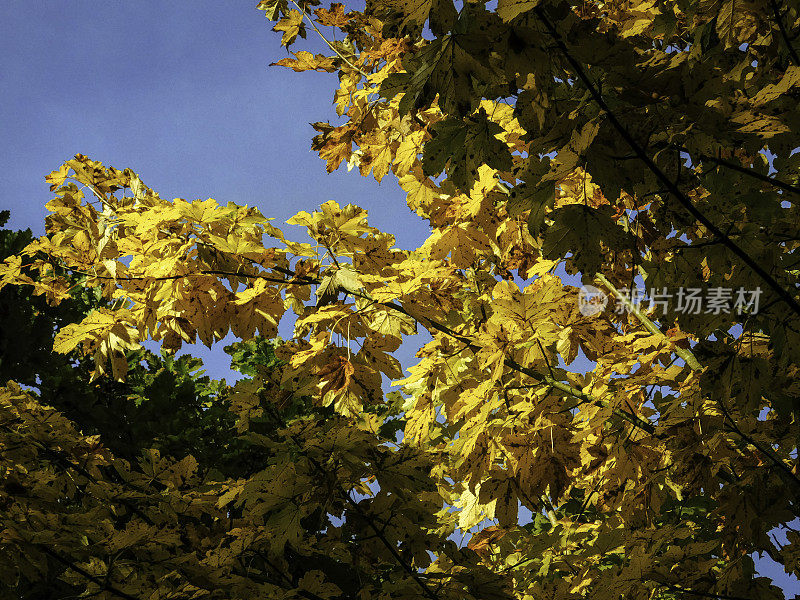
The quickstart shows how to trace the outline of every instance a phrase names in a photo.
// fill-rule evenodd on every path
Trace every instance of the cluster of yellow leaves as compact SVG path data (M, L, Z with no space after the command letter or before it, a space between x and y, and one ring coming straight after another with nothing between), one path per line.
M616 329L611 314L584 316L578 311L577 292L550 272L555 263L541 259L520 264L518 254L535 255L533 237L512 218L496 219L486 213L497 183L493 170L484 167L471 195L440 195L438 224L427 242L413 253L394 248L394 238L368 225L364 209L327 202L316 213L300 212L288 222L305 228L313 243L290 242L254 209L218 205L213 200L164 202L135 177L79 156L50 177L56 192L46 236L26 249L37 277L21 270L19 256L2 265L3 284L29 285L57 303L66 272L85 274L84 285L99 287L112 304L59 331L55 351L68 352L78 347L94 356L97 376L105 374L110 360L114 377L124 377L124 352L148 337L172 347L199 339L211 344L230 330L246 340L259 333L272 336L287 306L296 311L295 338L280 385L286 390L309 394L345 417L358 418L366 405L382 404L384 376L407 392L404 443L447 458L435 480L458 514L445 521L468 532L488 519L497 521L507 541L527 539L517 525L519 505L535 513L546 510L563 540L561 550L552 549L541 569L547 574L576 550L581 528L552 508L582 496L585 508L615 516L615 527L658 527L665 505L698 494L728 469L738 472L758 465L751 454L734 453L717 415L703 425L716 432L714 460L698 460L708 436L663 435L694 420L694 412L669 402L659 408L670 418L647 428L630 423L654 423L642 390L652 386L674 390L675 398L704 403L698 378L687 378L679 366L666 367L675 346L662 336ZM280 472L265 471L255 480L228 485L217 502L220 508L242 496L258 498L258 511L273 511L273 504L308 486L306 476L283 468ZM418 353L420 360L405 380L393 352L420 324L434 336ZM240 430L264 412L251 402L253 389L234 402L241 412ZM563 370L580 352L599 361L594 372L580 377ZM535 279L524 288L500 276L514 268ZM68 176L90 190L105 212L100 212L82 198ZM585 571L582 587L599 585L608 575L603 569ZM301 515L288 508L280 527L296 528ZM273 248L262 245L265 233L281 244ZM621 538L613 556L626 556ZM278 493L272 502L259 485ZM517 226L515 240L507 240L514 222ZM157 466L142 466L153 477ZM365 432L378 426L367 419Z
M302 392L350 421L336 432L297 428L317 454L291 464L270 464L255 478L227 483L216 506L242 508L258 516L281 515L266 528L270 550L302 543L300 520L312 515L317 460L366 497L375 491L366 483L375 476L381 489L369 506L385 519L358 547L404 568L408 578L381 591L391 597L668 598L678 593L771 598L776 592L752 574L752 552L769 552L797 571L796 539L780 552L767 533L797 516L797 390L796 315L740 315L659 316L655 311L580 313L577 290L555 274L560 265L590 281L598 273L621 288L643 273L649 286L747 285L751 290L759 280L717 247L719 240L680 212L619 136L573 71L584 60L625 115L628 136L654 148L652 164L686 188L686 196L714 217L729 213L720 196L732 183L711 168L682 164L681 151L708 162L737 158L748 170L767 138L781 167L791 170L792 101L798 84L797 67L779 68L778 24L767 22L753 3L739 8L730 0L680 4L665 1L568 3L501 0L494 12L469 2L458 17L452 3L371 1L365 13L261 1L287 47L306 34L306 22L341 30L346 40L330 43L334 57L300 51L276 64L297 70L339 71L334 103L343 124L316 123L313 146L332 172L344 163L380 180L392 173L407 194L407 205L430 224L431 234L417 250L397 250L393 236L369 226L365 209L330 201L287 222L305 228L313 243L291 242L254 209L206 202L163 201L134 176L79 156L48 177L56 194L46 236L25 250L26 261L13 256L0 267L0 285L27 285L56 302L70 294L66 274L81 274L113 304L60 332L56 350L80 348L94 356L97 372L124 376L120 354L147 338L173 349L198 339L210 345L230 331L243 338L273 334L288 309L297 317L278 386L282 394ZM781 253L782 282L793 282L796 233L778 223L798 218L796 206L764 188L760 171L736 205L735 234L765 263ZM366 451L386 421L375 415L391 402L382 390L387 380L403 388L401 445L377 458ZM241 432L266 415L258 385L248 382L235 398ZM394 353L419 327L431 334L405 378ZM300 578L299 588L325 598L345 589L313 569ZM546 52L583 38L589 41L558 64ZM444 538L457 528L471 536L470 552L455 550ZM545 16L558 9L566 32L547 39ZM761 72L749 53L766 48ZM703 53L723 53L719 63L702 63ZM689 71L703 77L704 87L687 81ZM434 581L463 584L436 592ZM482 593L491 580L503 590ZM780 232L780 251L768 235ZM406 503L412 489L421 504ZM719 150L743 146L734 156ZM688 256L707 247L700 261ZM517 106L505 103L510 88Z
M374 433L342 418L277 421L275 429L247 434L253 456L269 457L239 478L226 477L189 456L179 459L148 450L131 463L116 456L97 437L82 436L68 419L13 383L0 387L1 453L0 583L8 589L80 590L102 597L212 597L224 592L228 598L292 597L335 598L344 594L377 597L420 589L406 563L398 562L392 552L401 552L418 567L436 569L427 550L443 547L447 533L433 517L443 501L428 476L430 461L425 453L394 450L385 446ZM256 404L278 415L274 396L283 394L273 381L245 379L234 390L241 398L232 407L236 413ZM445 574L436 584L446 585L454 596L469 597L468 585ZM364 533L364 527L373 535L352 554L352 532ZM362 481L375 461L382 466L375 475L377 491ZM488 571L467 557L460 564L479 573ZM358 502L351 496L352 490L363 495ZM33 586L16 588L21 581ZM342 517L337 525L331 516Z
M753 287L759 282L718 252L703 259L699 270L684 245L712 242L706 231L688 224L642 167L587 95L569 58L553 57L562 41L619 108L618 118L642 147L654 143L655 163L673 180L681 181L680 161L662 148L683 144L695 165L727 147L748 146L734 156L745 166L761 164L754 155L767 138L791 173L799 162L782 156L798 144L790 136L797 64L787 66L786 32L796 31L800 17L795 7L722 1L683 4L658 0L569 3L509 0L485 11L480 3L453 10L450 3L374 1L365 12L382 20L383 28L341 29L361 52L349 57L363 72L342 67L335 103L343 124L318 123L314 147L332 170L346 162L379 180L392 171L407 194L408 206L431 223L431 237L384 278L357 268L367 301L398 303L433 334L405 380L405 442L445 453L460 526L471 531L488 518L500 523L491 535L474 538L482 556L502 572L522 564L514 576L520 598L608 593L644 597L689 589L740 596L774 594L749 576L748 551L775 551L765 532L791 515L781 481L796 492L795 443L774 430L780 403L785 419L790 401L780 387L795 381L777 374L797 359L754 358L751 344L741 385L728 349L744 345L731 327L771 328L778 314L753 322L726 316L659 318L661 331L652 331L646 314L584 316L577 310L576 291L551 274L561 260L587 282L601 270L620 287L631 285L638 269L649 286L723 285ZM787 513L758 522L759 542L744 543L734 535L735 497L749 480L763 481ZM685 183L687 195L715 215L723 215L732 182L702 167L704 179ZM740 209L742 237L755 235L751 221L766 223L758 232L783 230L779 223L797 211L754 214L748 205ZM690 340L703 340L711 331L726 338L707 350L704 376L683 363ZM550 523L525 530L516 527L518 502ZM467 130L481 113L500 128L480 138ZM747 249L767 264L776 256L764 238ZM588 374L566 370L581 355L596 363ZM485 155L497 140L505 146L512 163ZM712 375L720 364L730 380L723 384ZM776 324L773 339L784 340L790 330ZM507 96L509 88L517 105L486 99ZM691 520L681 520L683 503L690 503ZM546 17L560 32L548 38ZM660 534L674 541L663 546L653 540ZM461 78L461 68L482 61ZM700 574L714 572L712 585Z
M28 285L57 303L67 272L84 274L84 285L97 286L112 304L59 331L55 351L68 352L78 347L94 356L96 375L124 376L125 352L149 337L171 348L199 338L210 345L231 330L243 339L273 334L288 306L296 313L295 339L286 349L287 365L277 385L294 393L305 393L347 418L362 418L365 406L384 404L383 381L392 380L406 392L404 444L444 458L432 480L456 514L441 513L442 525L472 531L488 519L497 522L505 545L517 540L513 554L481 551L486 564L501 570L529 544L560 538L540 561L539 573L554 573L577 560L576 550L611 528L661 530L665 507L700 494L727 472L744 473L760 464L752 452L735 451L718 412L709 415L699 379L670 364L676 342L638 329L612 312L586 317L578 311L577 291L551 273L556 262L534 258L536 241L517 219L492 217L488 210L497 193L496 172L484 166L471 194L440 195L433 233L421 248L412 252L394 249L394 238L369 226L364 209L327 201L318 212L300 212L288 222L305 228L313 243L291 242L255 210L207 201L163 201L129 172L110 169L80 156L49 177L56 193L46 235L23 252L35 260L25 270L16 256L2 264L3 285ZM302 512L280 502L303 496L313 476L277 464L250 480L227 484L216 502L219 510L230 505L256 516L278 515L266 541L274 552L282 543L300 544ZM587 555L583 574L571 584L578 590L606 584L608 561L628 565L630 540L621 538L601 553ZM393 353L420 325L432 333L406 379ZM247 431L253 418L264 418L257 387L244 383L233 404L240 413L239 431ZM518 525L520 505L547 518L548 533L527 534ZM563 510L575 498L600 519L589 528ZM580 352L598 362L594 372L581 375L563 370ZM674 545L647 555L644 579L661 577L653 561L668 561ZM659 418L643 391L654 386L673 391L658 404ZM153 455L140 468L152 478L166 470ZM86 201L69 177L92 192L103 213ZM534 279L521 289L507 274L512 269ZM640 584L624 573L614 584L622 590ZM710 556L711 548L683 550L685 557ZM358 427L366 434L382 424L368 418ZM693 524L688 523L674 534L691 537ZM309 573L307 585L328 589ZM265 234L278 242L273 248L262 245ZM733 525L720 511L720 528ZM521 590L542 582L518 581ZM733 529L724 544L736 546Z

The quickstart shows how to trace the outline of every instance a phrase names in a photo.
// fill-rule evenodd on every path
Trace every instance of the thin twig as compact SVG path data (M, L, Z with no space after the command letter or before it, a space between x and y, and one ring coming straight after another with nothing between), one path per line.
M606 407L608 403L568 384L555 379L550 376L521 365L510 357L505 357L504 364L509 368L533 378L579 400L601 406ZM383 306L396 310L410 317L427 328L437 330L464 343L466 347L475 352L479 351L480 347L472 342L470 338L457 333L448 327L427 317L420 318L413 315L400 305L393 302L378 302ZM651 434L655 432L653 425L634 415L618 409L613 409L615 414L637 427ZM426 326L425 322L429 323L430 327Z
M27 440L52 459L56 464L60 464L62 467L72 469L85 478L90 482L97 484L99 482L84 467L71 461L64 452L50 448L43 443L36 439L16 431L6 424L0 426L11 434ZM152 526L154 523L151 518L126 498L118 498L118 501L148 524ZM136 486L121 478L123 484L139 493L146 493Z
M34 545L46 554L68 568L74 571L86 579L101 587L101 591L107 591L124 600L140 600L140 599L124 592L94 576L82 568L61 556L61 555L44 545L36 542Z
M118 277L97 275L71 268L73 272L95 279L115 281L167 281L203 275L221 275L229 277L239 277L251 279L262 279L271 282L289 285L309 285L321 283L316 279L307 278L303 281L291 281L259 274L249 274L218 270L203 270L179 275L161 276L154 277L139 275L135 275L131 276L127 275Z
M800 187L788 183L773 177L759 173L750 168L744 167L733 162L723 159L703 154L696 154L701 161L707 161L715 163L719 166L735 171L768 184L772 186L783 190L789 192L800 195Z
M795 474L793 469L771 451L760 444L753 438L740 429L721 400L717 402L724 416L728 421L733 432L743 439L747 443L754 447L759 453L765 457L787 475L793 483L795 483L800 489L800 478Z
M361 507L352 497L349 492L337 483L336 490L340 497L348 503L359 516L366 521L373 530L380 541L398 563L418 585L425 596L432 600L439 600L438 595L432 590L428 586L419 576L415 569L398 553L396 547L385 536L383 530L378 528L375 524L371 516L364 511ZM313 467L322 476L328 475L328 471L322 467L317 460L306 451L303 446L292 433L287 433L297 448L309 461ZM281 422L283 421L280 415L276 415Z
M322 280L309 278L305 281L294 282L258 274L249 274L230 272L219 270L204 270L197 272L180 275L156 277L130 276L117 278L106 276L84 274L99 279L119 281L147 280L152 281L160 281L171 280L206 274L222 275L264 280L287 285L304 285L319 284ZM508 368L529 376L536 380L575 398L582 401L605 407L607 403L568 384L558 380L550 376L521 365L511 358L506 356L504 363ZM473 343L469 337L459 334L448 327L427 317L418 317L412 314L399 304L392 302L375 302L375 304L397 311L413 319L428 329L434 329L441 332L462 342L471 350L475 352L479 351L480 347ZM614 409L615 414L637 427L651 434L655 432L653 425L634 415L619 409ZM368 300L373 300L366 292L360 293L349 291L352 295L364 298ZM288 274L293 272L287 269L283 269ZM81 272L75 269L71 269L75 272Z
M596 278L612 291L613 295L625 306L628 311L635 315L647 331L668 341L670 341L666 334L659 329L645 314L626 297L601 273L597 273ZM690 350L676 346L674 350L677 355L694 371L701 371L702 367L698 360Z
M713 235L721 240L724 245L738 257L772 289L796 314L800 316L800 304L789 291L784 288L746 252L734 242L697 208L694 204L664 172L659 168L622 123L608 105L600 92L589 77L584 68L570 52L556 28L547 16L544 9L540 6L532 9L536 16L545 26L560 52L571 66L596 103L605 114L612 125L645 165L687 211Z
M780 13L780 8L776 0L770 0L770 4L772 8L775 19L791 58L795 66L800 66L800 57L792 46L791 41L785 28L782 17Z
M306 18L312 27L333 52L335 52L339 58L347 64L351 68L366 78L367 78L369 74L353 64L333 46L333 45L322 33L318 28L306 11L304 7L302 7L294 0L290 0Z
M748 598L737 596L722 594L718 594L710 592L704 592L693 590L672 584L663 582L656 581L657 584L666 588L686 594L690 595L721 600L753 600Z

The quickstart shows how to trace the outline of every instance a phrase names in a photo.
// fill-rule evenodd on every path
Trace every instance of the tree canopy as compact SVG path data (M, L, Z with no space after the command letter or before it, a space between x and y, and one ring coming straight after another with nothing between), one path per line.
M5 354L0 369L9 382L0 391L0 520L0 589L11 598L247 598L488 600L717 598L732 600L784 598L783 591L755 572L752 555L762 553L800 577L800 472L800 345L798 171L800 8L780 0L618 1L503 0L480 2L370 0L363 10L314 1L266 0L259 4L287 48L318 35L330 52L296 51L276 64L296 70L336 73L335 117L316 123L312 144L331 172L345 164L375 178L396 177L429 237L418 249L397 249L393 235L370 226L363 207L331 201L299 212L280 229L255 208L210 200L164 200L135 174L78 154L51 173L46 236L6 235L1 271L3 317L32 340L15 368ZM233 387L201 377L197 360L171 356L186 343L216 344L231 331L240 341L227 349L244 378ZM430 334L406 374L395 355L418 330ZM280 321L294 321L292 339L276 338ZM146 340L160 343L162 355L143 350Z

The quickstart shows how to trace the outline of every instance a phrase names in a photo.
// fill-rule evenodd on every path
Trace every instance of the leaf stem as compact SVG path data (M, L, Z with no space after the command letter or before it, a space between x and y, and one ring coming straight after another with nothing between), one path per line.
M540 5L532 10L544 25L559 50L573 69L578 77L587 89L595 102L606 115L612 125L638 157L684 208L714 236L718 238L730 251L738 257L774 291L796 314L800 316L800 304L789 291L784 288L747 253L722 231L704 214L693 203L665 173L659 168L612 111L601 93L591 80L583 67L570 52L559 32L547 16Z
M791 41L785 28L782 17L780 13L780 8L776 0L770 0L770 4L777 24L782 37L792 60L795 66L800 66L800 57L792 46Z
M663 332L636 306L626 297L621 293L617 289L602 273L597 273L596 278L603 283L626 308L629 311L637 317L647 331L654 335L658 336L669 341L667 335ZM674 351L692 370L700 372L703 368L692 352L688 349L676 346Z
M311 26L334 53L345 63L352 69L366 78L368 77L368 73L367 73L352 63L338 50L332 44L322 33L303 7L302 7L294 0L290 0L306 18Z

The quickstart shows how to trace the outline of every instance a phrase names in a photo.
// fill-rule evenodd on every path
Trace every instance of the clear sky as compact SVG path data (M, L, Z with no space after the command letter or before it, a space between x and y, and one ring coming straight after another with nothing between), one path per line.
M335 73L298 73L270 64L288 55L262 11L255 10L256 0L240 2L198 1L187 2L7 1L0 3L1 53L0 122L4 173L0 180L0 209L11 209L10 228L31 228L37 236L44 232L45 203L52 197L43 177L77 152L121 169L129 167L164 198L206 199L257 206L265 216L275 217L277 226L300 210L312 211L327 200L357 204L368 209L371 224L396 236L399 248L416 248L427 236L428 226L405 206L405 195L391 175L380 183L343 168L328 175L324 162L309 148L315 132L309 123L337 119L332 100L338 82ZM230 379L229 360L220 348L215 352L191 349L205 359L210 374ZM324 51L323 43L309 30L310 50ZM289 238L303 239L303 228L285 226Z
M255 2L101 2L52 0L45 2L3 1L0 46L3 58L0 115L5 170L0 185L4 206L12 210L11 227L29 227L41 234L49 190L42 177L78 152L119 168L130 167L164 197L208 198L258 206L264 214L282 221L301 209L310 210L329 199L357 203L369 209L371 223L397 235L400 247L415 245L426 237L426 225L405 206L404 195L391 176L381 184L344 169L330 175L309 144L315 132L308 123L336 118L331 102L337 76L323 73L298 73L268 64L288 55ZM321 41L309 40L321 50Z
M335 119L331 98L337 83L335 74L299 73L268 65L287 55L254 0L231 2L196 0L190 2L54 0L3 0L0 4L0 128L3 175L0 179L0 209L11 209L10 228L31 228L36 235L42 235L47 202L52 197L43 177L77 152L121 169L129 167L164 198L213 199L258 207L266 216L275 217L278 225L300 210L311 211L327 200L357 204L369 210L371 224L396 236L399 248L416 248L427 236L428 226L405 206L405 195L390 174L381 184L344 169L327 175L324 162L309 148L315 132L308 123ZM211 376L231 378L228 357L219 349L210 352L201 348L190 351L203 357ZM787 592L798 590L797 580L788 578L777 564L756 560L759 572L774 578ZM302 42L297 46L324 52L323 44L308 33L312 48ZM409 364L411 352L402 361Z

